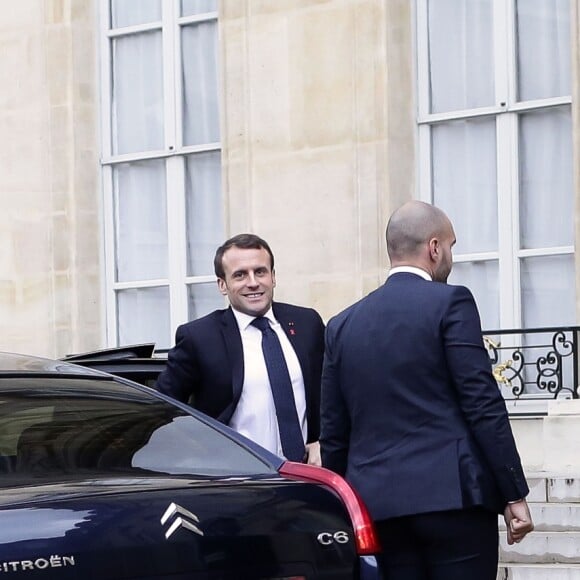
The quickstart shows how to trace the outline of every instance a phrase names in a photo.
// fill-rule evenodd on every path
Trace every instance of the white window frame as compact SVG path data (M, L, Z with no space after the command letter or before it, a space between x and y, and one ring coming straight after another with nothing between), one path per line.
M527 249L519 249L520 234L519 229L518 115L524 112L564 105L571 106L571 96L516 102L515 0L494 0L493 7L495 91L495 106L436 114L429 113L429 75L427 23L427 0L415 0L416 28L418 108L418 198L424 201L432 203L431 127L438 122L493 116L496 120L496 153L498 196L498 251L473 254L454 254L455 263L474 261L499 260L499 312L500 328L520 328L522 319L520 281L520 259L527 257L574 254L574 246Z
M214 11L180 18L180 0L161 0L162 19L156 22L110 29L111 17L110 0L99 0L100 40L101 132L101 156L103 201L105 306L106 310L106 346L118 346L118 325L117 294L118 290L157 287L169 287L170 305L170 327L173 331L180 324L188 321L188 304L187 291L188 285L215 282L215 275L187 276L186 267L187 262L185 168L187 156L193 153L221 151L221 141L192 146L183 146L183 110L181 34L181 28L192 23L218 21L218 12ZM118 164L150 159L166 159L167 218L168 238L168 278L119 282L115 280L115 266L116 262L115 241L113 169ZM162 31L165 147L161 150L117 155L113 154L112 145L112 39L127 35L158 30Z

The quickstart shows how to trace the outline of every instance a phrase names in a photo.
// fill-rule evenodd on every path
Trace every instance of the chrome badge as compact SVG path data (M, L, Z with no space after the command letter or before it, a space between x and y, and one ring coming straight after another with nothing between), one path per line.
M167 539L176 531L180 528L184 528L201 536L205 535L203 532L196 524L200 523L199 519L196 515L182 507L172 502L165 511L160 521L163 526L172 519L174 519L165 533L165 538Z

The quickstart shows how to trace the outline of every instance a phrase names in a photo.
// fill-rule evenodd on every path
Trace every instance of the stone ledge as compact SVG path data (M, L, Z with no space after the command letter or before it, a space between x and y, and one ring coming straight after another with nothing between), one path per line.
M562 566L558 565L507 565L500 564L498 569L497 580L580 580L580 565L575 565Z
M538 503L530 502L530 508L535 528L534 532L580 532L580 505L576 503L571 503L567 504L563 503ZM503 516L499 516L499 529L504 532L506 527Z
M506 540L505 533L500 534L500 562L504 564L509 563L536 564L580 564L580 532L539 532L533 531L520 543L509 546Z

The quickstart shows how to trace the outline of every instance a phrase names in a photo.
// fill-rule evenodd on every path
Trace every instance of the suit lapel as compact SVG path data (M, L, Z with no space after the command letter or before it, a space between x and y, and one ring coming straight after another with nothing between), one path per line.
M306 342L303 339L302 333L306 332L306 329L300 327L288 312L275 303L273 303L273 312L276 319L280 324L291 344L298 358L302 372L305 385L308 389L309 364L309 360Z
M220 421L224 419L227 424L236 407L241 395L243 385L244 373L244 367L243 348L239 329L235 318L230 307L224 311L222 322L222 333L226 347L227 355L232 371L232 402L220 417Z

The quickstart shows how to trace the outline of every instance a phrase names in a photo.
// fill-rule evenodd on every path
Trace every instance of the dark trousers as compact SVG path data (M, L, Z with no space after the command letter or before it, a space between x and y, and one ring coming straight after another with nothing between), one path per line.
M377 521L376 526L382 544L383 552L380 558L385 574L385 580L496 580L498 561L498 515L478 507L463 510L427 513Z

